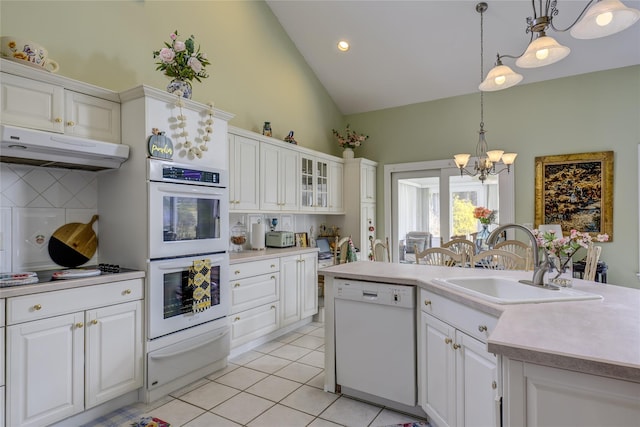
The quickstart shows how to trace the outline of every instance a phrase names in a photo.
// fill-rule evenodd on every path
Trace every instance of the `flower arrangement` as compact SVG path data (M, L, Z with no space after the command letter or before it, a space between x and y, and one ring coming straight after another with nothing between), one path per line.
M490 210L484 207L476 207L473 212L474 218L478 219L481 224L488 225L495 222L496 217L497 213L497 210Z
M589 233L584 232L580 232L572 228L568 237L556 237L554 231L541 232L537 229L533 229L533 233L538 243L539 247L544 249L550 254L558 257L562 256L571 259L580 248L587 248L594 239ZM598 242L605 242L609 240L609 236L605 233L596 235L595 240Z
M353 149L359 147L365 140L369 138L369 135L360 134L350 129L350 125L347 124L344 135L333 129L332 130L333 135L338 139L339 146L342 148L348 148Z
M202 78L210 77L205 70L205 66L210 65L206 54L200 51L200 46L196 48L193 35L184 41L178 39L178 30L170 34L171 43L165 42L165 47L159 50L153 52L153 57L159 59L156 70L162 70L166 76L187 81L195 80L200 82Z

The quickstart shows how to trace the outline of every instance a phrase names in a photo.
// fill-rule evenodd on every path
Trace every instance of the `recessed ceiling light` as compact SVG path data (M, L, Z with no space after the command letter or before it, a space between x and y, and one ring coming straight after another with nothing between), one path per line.
M338 50L345 52L349 50L350 46L348 42L344 40L342 40L337 43Z

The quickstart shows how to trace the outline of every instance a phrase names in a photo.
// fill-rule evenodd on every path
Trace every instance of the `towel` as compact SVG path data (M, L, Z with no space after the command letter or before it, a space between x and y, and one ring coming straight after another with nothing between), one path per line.
M201 312L211 307L211 263L210 259L194 260L193 265L189 268L188 287L193 292L192 311L194 313Z

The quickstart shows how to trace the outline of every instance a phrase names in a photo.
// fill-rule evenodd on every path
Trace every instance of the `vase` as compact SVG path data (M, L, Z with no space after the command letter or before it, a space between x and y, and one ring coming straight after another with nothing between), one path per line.
M167 89L168 93L173 93L179 89L182 93L183 98L191 99L192 95L192 86L190 82L185 80L179 79L174 79L168 84Z
M354 152L352 148L346 147L343 152L343 158L348 159L353 159L354 157Z
M482 227L480 231L477 233L476 238L476 248L477 252L488 249L487 240L490 234L489 229L489 224L481 224Z
M550 255L549 258L549 269L548 278L550 283L563 287L571 287L573 278L573 266L572 257L561 255L560 256Z

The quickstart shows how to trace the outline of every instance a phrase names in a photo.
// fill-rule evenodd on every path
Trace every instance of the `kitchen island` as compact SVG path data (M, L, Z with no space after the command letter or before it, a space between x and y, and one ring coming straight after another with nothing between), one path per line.
M497 322L486 332L486 350L497 355L498 379L495 386L504 425L544 425L545 421L557 425L571 419L570 424L579 425L583 420L579 414L585 414L585 425L602 425L603 419L593 416L592 411L575 409L585 405L600 414L617 413L618 418L605 418L609 425L624 425L630 415L640 420L640 290L575 279L572 284L575 289L601 295L601 300L551 302L532 304L496 304L433 282L437 278L492 276L530 280L532 272L498 271L387 263L356 262L321 269L320 273L325 275L326 336L325 365L325 391L336 392L335 340L334 329L349 326L334 324L334 286L338 279L365 281L417 287L422 295L427 292L457 304L497 318ZM433 419L424 401L425 387L429 379L418 380L418 402ZM418 296L416 317L420 326L420 312L429 301L423 301ZM418 335L418 376L421 371L420 344L422 337ZM465 425L461 420L452 424Z

